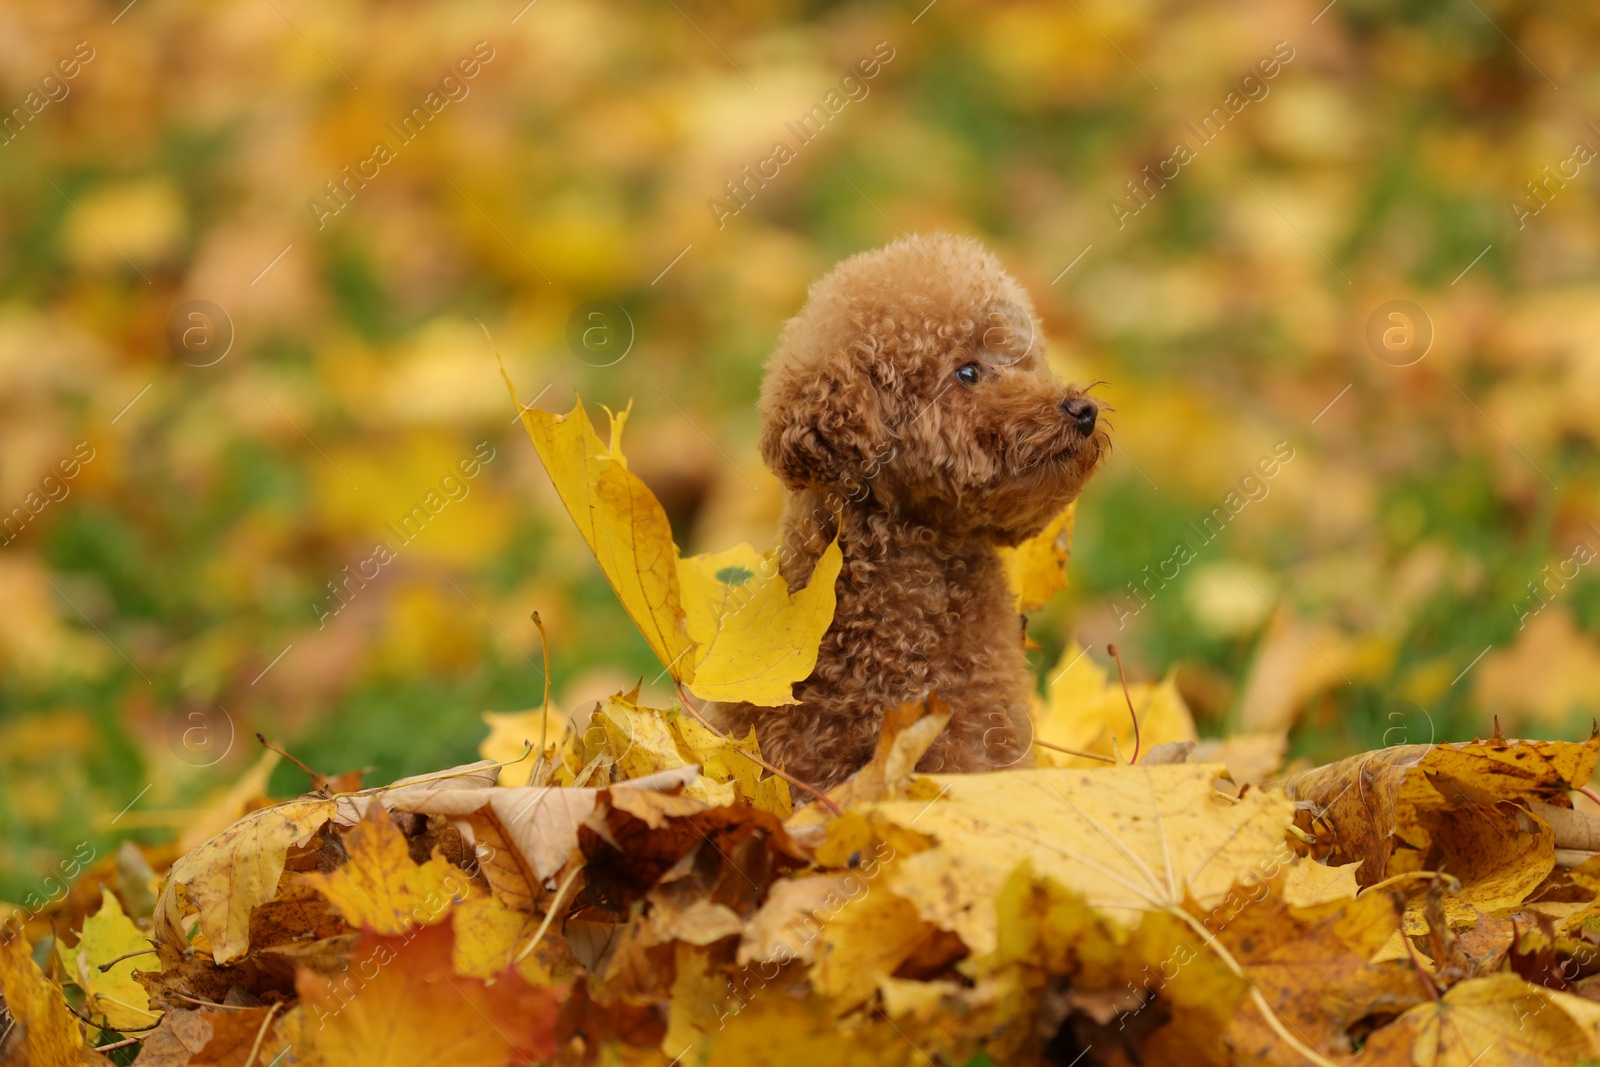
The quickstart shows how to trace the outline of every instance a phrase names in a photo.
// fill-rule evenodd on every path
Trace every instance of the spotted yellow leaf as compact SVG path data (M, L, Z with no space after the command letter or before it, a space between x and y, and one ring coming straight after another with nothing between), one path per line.
M254 906L275 898L289 847L306 845L322 826L335 816L338 804L332 799L309 796L254 811L180 858L171 868L155 906L154 929L164 963L173 963L184 958L190 949L191 913L198 913L198 925L216 962L224 965L245 955L249 946L249 920Z
M683 592L689 635L698 645L691 691L705 699L776 706L792 702L792 683L808 676L815 667L819 642L831 622L836 605L835 584L842 566L842 552L836 540L821 554L805 587L792 595L779 571L775 551L762 556L746 543L723 552L679 560L678 577Z

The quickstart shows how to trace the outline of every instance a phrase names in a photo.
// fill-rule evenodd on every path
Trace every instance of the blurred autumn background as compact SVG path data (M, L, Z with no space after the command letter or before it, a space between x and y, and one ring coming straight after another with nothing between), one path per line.
M1064 376L1108 380L1118 450L1080 503L1070 589L1031 622L1046 666L1075 638L1097 659L1118 642L1135 678L1175 676L1204 733L1289 728L1293 754L1324 760L1384 744L1507 733L1578 737L1600 704L1597 436L1600 432L1599 9L1488 0L1425 4L1013 2L781 4L564 0L373 3L9 0L0 9L0 285L0 541L0 898L18 898L83 841L159 840L254 761L259 730L323 771L374 766L376 781L474 758L486 712L536 705L544 683L534 609L549 630L555 702L566 711L637 680L664 700L668 687L552 492L499 379L486 325L522 395L547 408L634 402L627 454L665 504L686 552L770 542L780 496L754 449L760 364L809 282L843 256L911 232L947 229L983 237L1034 294ZM596 300L629 346L617 362L568 343L574 310ZM780 139L794 156L733 201L724 183L766 168ZM829 121L805 144L786 126L821 105ZM305 778L283 765L270 789L296 793ZM1219 507L1229 519L1209 541L1195 531ZM1271 479L1251 473L1292 449ZM394 533L419 504L429 519Z

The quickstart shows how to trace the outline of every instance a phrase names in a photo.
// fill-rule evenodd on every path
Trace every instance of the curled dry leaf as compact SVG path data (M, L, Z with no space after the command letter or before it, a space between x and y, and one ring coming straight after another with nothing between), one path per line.
M604 795L636 794L681 788L696 780L698 768L689 766L618 784L607 790L582 788L534 787L499 788L491 786L447 789L386 791L382 801L395 810L470 820L476 818L489 820L525 865L535 882L543 882L563 867L578 844L578 829L591 817Z
M1363 754L1298 774L1284 784L1285 792L1303 808L1302 822L1332 842L1326 859L1335 863L1362 861L1358 877L1363 886L1373 885L1394 873L1389 860L1397 848L1426 852L1434 836L1426 823L1429 813L1512 801L1526 806L1533 801L1569 803L1566 795L1586 782L1594 770L1600 739L1600 733L1581 743L1495 739L1453 744L1403 745ZM1407 860L1402 869L1426 869L1419 861Z
M335 800L309 796L252 812L174 862L155 905L155 934L163 965L173 965L186 958L191 942L185 917L195 912L214 961L223 965L243 956L248 951L251 909L275 897L289 848L305 846L338 811Z

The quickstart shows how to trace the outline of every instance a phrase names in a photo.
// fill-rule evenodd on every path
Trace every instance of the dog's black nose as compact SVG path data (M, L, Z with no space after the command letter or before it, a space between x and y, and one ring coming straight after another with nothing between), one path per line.
M1086 397L1075 397L1063 401L1060 406L1064 414L1074 422L1081 433L1086 437L1093 433L1097 422L1098 408L1094 401Z

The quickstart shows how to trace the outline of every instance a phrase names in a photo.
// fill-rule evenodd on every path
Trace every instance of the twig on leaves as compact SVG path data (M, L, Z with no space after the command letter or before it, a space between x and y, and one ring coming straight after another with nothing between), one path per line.
M1423 965L1414 946L1410 937L1402 936L1401 940L1405 945L1408 955L1416 970L1421 984L1433 1002L1437 1003L1441 1001L1439 990L1431 975ZM1397 910L1403 910L1402 898L1396 892L1395 897Z
M536 610L531 613L531 618L540 635L544 664L544 686L541 721L541 739L539 747L539 755L530 769L527 785L544 785L543 777L548 769L553 774L553 764L547 764L548 723L550 708L551 686L550 655L547 634L543 626L539 612Z
M530 942L512 961L513 965L521 962L537 945L547 931L559 909L562 898L586 865L580 863L572 871L558 889L547 910L543 921Z
M1032 741L1035 746L1077 757L1098 761L1114 765L1117 761L1112 757L1045 742L1036 738Z
M737 742L732 736L723 733L710 723L692 703L681 682L674 678L675 684L682 704L687 712L701 724L715 735L735 746L740 753L765 769L810 794L822 803L836 816L842 816L843 812L833 800L820 790L768 762L763 758L737 747Z
M1107 649L1117 663L1122 688L1133 725L1135 745L1133 755L1129 761L1130 765L1137 764L1140 752L1140 729L1137 715L1132 704L1126 679L1123 663L1115 644L1108 644Z
M466 765L468 766L418 776L395 783L349 792L333 794L335 798L362 796L376 796L392 790L401 785L408 787L430 782L482 773L484 768L480 765ZM514 759L503 761L487 761L495 764L500 768L516 764L529 757L533 750L532 742L524 741L524 751Z
M114 1032L123 1033L140 1033L154 1030L160 1025L159 1016L154 1013L125 1004L119 1001L112 1000L112 1002L157 1019L158 1021L148 1026L138 1027L117 1027ZM109 1029L105 1025L82 1013L70 1003L63 989L56 985L57 991L61 993L62 1002L70 1013L78 1019L89 1026L102 1030ZM104 997L102 993L102 999L110 1000L113 998Z
M292 764L310 777L314 783L326 780L329 776L318 773L296 757L280 746L267 740L263 733L258 732L255 736L259 743L265 748L277 754Z
M1367 887L1358 890L1357 895L1389 887L1405 880L1412 879L1431 880L1438 876L1440 872L1430 871L1414 871L1401 873Z
M147 954L156 954L157 950L153 947L126 953L98 966L98 970L102 973L106 973L114 966L119 963L135 957Z
M273 1004L262 1022L249 1055L245 1062L244 1067L255 1067L262 1046L268 1029L277 1013L282 1009L284 1003L280 1001Z
M247 1005L232 1005L200 998L180 990L174 990L164 995L180 998L201 1006L207 1009L223 1011L253 1011L254 1007Z
M108 1044L94 1047L95 1052L104 1053L132 1046L139 1043L144 1039L137 1037L130 1037Z

